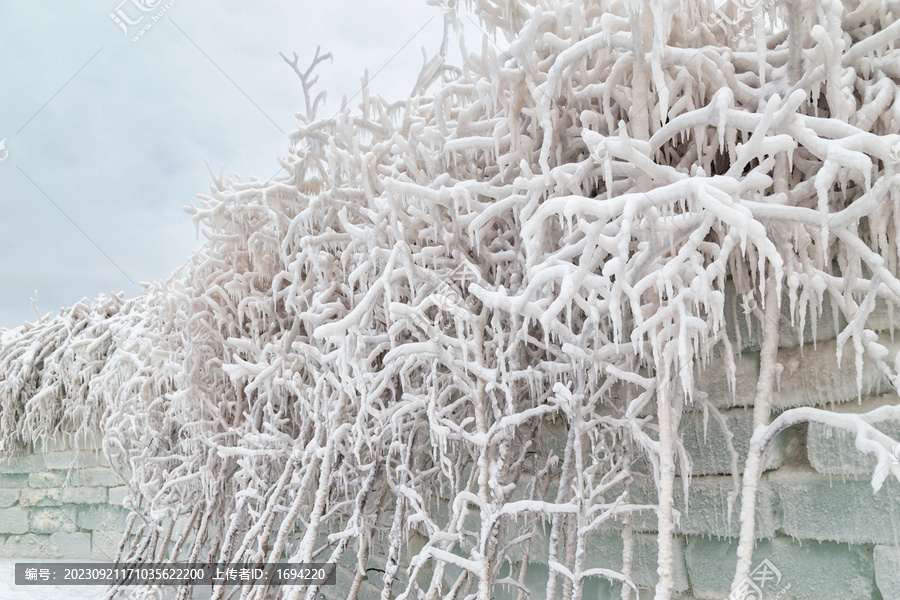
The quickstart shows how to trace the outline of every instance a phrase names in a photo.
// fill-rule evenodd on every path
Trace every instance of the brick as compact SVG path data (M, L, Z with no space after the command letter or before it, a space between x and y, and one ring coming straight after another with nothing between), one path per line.
M545 564L541 564L529 563L525 584L532 592L530 599L544 598L549 574L549 567ZM588 580L584 582L583 598L590 598L607 597L599 594L596 590L602 585L604 593L612 594L612 585L603 585L606 582L599 582L595 580ZM505 600L515 600L519 594L512 590L505 590ZM558 575L557 582L557 598L561 598L562 584L562 577ZM495 586L492 591L492 595L497 595L503 589L499 586Z
M844 430L836 429L824 425L812 423L808 426L807 439L807 453L811 466L821 473L832 474L845 474L872 475L877 463L872 455L861 453L855 446L855 436ZM832 411L842 413L864 413L886 405L900 405L900 397L894 392L880 396L865 398L861 403L851 402L835 406ZM877 429L900 442L900 422L883 422L876 425Z
M633 536L634 545L633 549L632 580L640 588L653 589L658 581L658 546L656 534L636 533ZM600 567L621 571L623 564L622 557L623 543L620 532L600 532L595 535L589 536L585 561L585 569ZM676 536L674 543L673 579L675 592L683 592L688 590L689 586L684 558L684 539Z
M724 287L725 297L726 332L736 352L759 349L762 337L761 327L755 318L746 319L742 311L742 297L736 296L733 282L729 279ZM799 323L796 328L791 326L790 315L790 304L787 294L782 296L781 311L784 318L780 320L779 335L779 347L792 347L799 345ZM818 316L815 339L820 341L835 338L835 330L832 312L826 299L826 310ZM812 321L808 313L803 333L804 344L813 341ZM839 320L840 325L846 325L844 319ZM736 319L730 318L732 314L736 314ZM757 293L756 299L758 303L759 298ZM737 340L740 333L740 341Z
M108 501L110 505L122 506L128 494L128 488L125 486L117 486L119 487L109 488L108 493Z
M45 453L64 451L70 449L71 445L68 440L56 439L51 440L39 440L34 442L31 448L31 451L37 454L47 454Z
M120 543L123 536L123 532L113 531L93 531L91 534L91 560L107 562L113 562L115 558Z
M540 521L536 523L531 531L531 540L528 550L528 562L546 563L549 555L549 539L551 528L550 523L546 521L542 522ZM514 520L507 522L506 539L514 539L527 533L525 526L521 523ZM525 543L510 547L508 554L511 561L521 562L524 559Z
M7 460L0 461L0 473L29 473L35 471L40 471L46 469L42 455L29 454L12 457Z
M762 335L760 326L755 318L751 318L749 327L741 309L741 298L735 298L733 282L727 281L725 288L725 307L727 323L726 331L736 352L742 352L749 349L758 351L761 343ZM812 325L812 319L808 310L803 330L803 344L812 343L814 339L820 342L835 339L836 333L834 314L831 309L829 296L826 291L822 313L816 317L816 330L814 335ZM779 335L779 348L797 347L800 343L799 322L794 326L791 325L789 296L784 293L781 304L781 312L784 318L780 320ZM895 327L891 319L886 304L882 299L878 299L872 312L867 319L866 328L877 332L888 331ZM837 327L842 331L848 324L842 315L838 315ZM742 341L738 342L735 327L740 331ZM733 309L738 318L736 322L730 317Z
M723 358L719 357L712 359L709 364L697 369L694 376L696 388L706 394L709 401L718 408L737 407L752 407L755 396L755 383L759 373L759 353L750 351L734 355L735 373L735 387L733 391L729 389L728 382L726 364Z
M75 452L66 450L66 451L49 452L43 455L43 459L47 469L54 470L67 470L76 466L76 461L79 457L79 454Z
M678 533L690 535L705 535L719 537L737 537L739 533L740 492L735 496L730 520L728 512L728 497L734 488L732 478L725 476L702 476L691 478L687 504L685 504L681 477L675 478L675 509L681 513L675 529ZM772 499L766 475L760 481L756 510L756 538L771 538L775 536L776 525ZM658 500L655 485L648 479L640 479L633 484L631 503L636 504L656 504ZM658 518L655 512L647 510L633 513L632 526L635 531L646 532L658 531ZM616 521L610 521L610 526L618 526ZM609 498L615 498L614 494L609 494Z
M836 358L836 341L820 342L815 350L811 344L779 350L777 360L783 368L773 399L773 407L782 409L800 406L819 406L857 400L859 395L857 387L852 345L845 346L842 364L838 365ZM714 359L696 379L698 389L708 394L708 399L717 407L752 406L755 398L757 381L759 373L759 353L746 352L735 357L736 372L736 388L733 394L728 388L725 365L721 358ZM867 361L863 373L862 396L881 395L893 389L886 377ZM892 357L898 349L888 340L879 340L889 348Z
M874 547L874 563L876 584L884 600L900 598L900 548L896 547L879 545Z
M78 528L76 522L76 511L75 507L38 507L31 510L29 531L36 533L52 533L59 532L70 533L75 532Z
M814 335L812 325L812 314L807 310L803 333L803 343L810 343L814 340L821 341L833 340L836 336L836 331L842 331L847 325L847 321L839 311L835 323L835 315L831 307L830 293L825 292L822 312L816 316L816 330ZM782 318L780 323L779 340L779 348L796 347L799 343L799 320L792 327L791 322L789 296L785 293L782 298L781 307ZM878 299L866 322L866 328L878 332L887 332L895 327L884 299ZM751 318L751 326L754 330L753 338L749 343L743 339L743 346L758 349L761 342L761 326L756 320ZM746 320L738 303L737 312L742 331L747 332ZM728 286L726 286L726 298L730 301ZM726 304L726 310L730 310L730 304ZM728 323L729 333L733 327Z
M70 485L89 487L115 487L122 483L109 467L91 467L83 469L78 469L68 472L63 470L31 473L28 480L30 487L36 488L63 487Z
M108 502L108 495L107 488L103 487L71 487L62 489L62 502L68 504L99 504Z
M712 414L708 416L706 430L704 436L704 416L701 410L683 414L681 428L683 442L692 464L692 475L732 474L731 457L727 447L726 437L718 420ZM744 465L753 428L753 410L737 408L721 410L727 426L732 435L732 444L738 456L738 473L743 473ZM771 470L779 467L785 462L787 442L792 431L786 431L773 440L767 449L764 458L764 470ZM680 460L677 468L681 471Z
M0 508L6 508L14 506L19 500L20 489L0 489Z
M728 509L728 498L735 488L731 477L708 476L691 478L688 497L689 503L684 503L680 477L676 482L676 495L675 508L681 512L681 518L678 529L679 533L709 535L722 537L737 536L739 532L740 493L735 495L730 520ZM756 520L756 538L770 538L775 536L775 525L770 493L765 476L761 480L758 489Z
M356 568L347 565L343 560L337 564L335 584L322 586L315 599L330 600L346 600L349 596L350 587L354 579ZM376 571L370 571L361 584L359 598L378 598L384 585L381 580L382 574ZM497 595L495 600L507 600L507 596ZM496 586L493 590L499 590L500 586ZM450 578L445 577L445 583ZM401 577L404 575L397 574Z
M33 446L33 452L38 453L45 454L53 452L60 452L77 449L82 451L89 450L102 450L102 439L98 436L93 436L79 435L75 440L70 437L66 439L57 439L35 442Z
M880 491L875 493L868 478L846 479L820 474L807 467L788 466L768 475L776 509L780 514L779 528L785 534L802 539L858 543L900 545L900 485L893 479L886 480Z
M872 600L874 571L868 548L864 546L851 546L832 542L796 541L783 537L758 542L753 554L751 580L762 592L762 599L787 598L799 600ZM694 537L688 541L685 553L692 594L699 599L721 600L729 596L736 568L737 540L714 540ZM766 577L761 577L762 572L767 569Z
M78 507L77 523L80 528L90 530L102 530L107 531L124 530L125 522L128 513L124 509L103 504L97 505L83 505Z
M40 489L26 488L21 491L19 502L20 506L26 507L41 506L56 506L60 504L63 491L59 488L50 488Z
M583 581L582 599L618 600L621 596L620 586L602 578L592 577ZM545 597L549 572L548 565L540 563L529 563L524 583L531 592L532 600ZM354 571L339 566L337 576L338 586L324 586L323 591L333 594L324 596L330 600L342 600L347 598L348 585L353 579ZM518 589L511 586L495 584L490 593L492 600L516 600L518 596ZM378 597L381 586L380 573L372 572L368 579L374 589L372 593L359 597L373 598ZM646 584L637 584L639 589L638 600L654 600L653 586ZM458 570L448 568L444 578L445 590L452 586L458 575ZM562 598L563 576L557 576L557 598ZM520 564L513 564L514 579L518 579ZM504 566L501 570L500 577L505 577L509 570ZM347 587L342 590L342 585Z
M188 525L190 521L190 514L183 514L176 519L175 524L173 528L173 536L179 536L185 533L187 529Z
M29 474L25 473L18 473L12 474L0 473L0 488L20 488L25 486L28 484Z
M22 508L15 507L0 509L0 533L13 534L18 534L25 533L28 529L28 511Z
M85 533L56 533L48 535L32 534L9 536L0 551L0 557L5 558L73 559L88 560L91 550L90 536Z
M44 460L47 469L52 469L67 470L71 468L77 468L77 469L101 466L108 466L104 456L100 453L96 452L84 452L67 451L63 452L53 452L44 455Z
M57 471L53 472L35 472L30 474L28 480L29 486L33 488L62 488L66 483L66 474L62 472Z
M122 483L110 468L106 467L92 467L90 468L80 469L73 472L73 482L77 485L92 487L112 487L122 485Z

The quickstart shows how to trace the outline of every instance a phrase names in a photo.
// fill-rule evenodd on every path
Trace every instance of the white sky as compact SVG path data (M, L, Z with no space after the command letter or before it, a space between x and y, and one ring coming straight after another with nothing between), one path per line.
M37 289L42 315L99 294L123 291L130 297L141 293L135 282L160 280L185 263L192 249L200 246L191 218L180 208L209 190L207 160L217 173L222 166L244 178L270 178L279 168L276 157L287 150L287 138L297 122L294 113L303 108L300 81L277 54L297 52L305 66L319 44L335 58L319 67L321 89L328 89L328 103L320 115L337 110L342 96L356 94L365 68L372 74L384 67L371 84L372 91L396 100L409 94L421 66L423 46L432 57L440 46L444 18L441 9L419 0L253 0L179 0L135 43L130 38L168 3L157 0L52 0L0 3L0 136L9 154L0 153L0 327L11 328L37 317L30 301ZM118 8L131 19L147 15L125 35L109 15ZM138 6L157 6L144 14Z

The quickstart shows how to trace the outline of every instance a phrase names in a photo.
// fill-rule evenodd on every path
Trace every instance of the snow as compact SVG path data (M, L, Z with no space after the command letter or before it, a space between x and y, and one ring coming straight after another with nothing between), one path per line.
M748 576L756 534L753 516L765 448L783 429L809 421L851 431L857 449L878 461L873 489L900 473L890 462L891 439L856 416L807 407L793 408L770 420L785 365L779 362L782 314L801 333L806 321L831 310L837 362L845 357L858 396L871 381L900 385L896 352L877 336L871 317L874 306L900 304L900 191L890 150L897 142L898 110L866 111L876 85L884 108L898 85L860 63L891 54L896 25L881 27L896 9L874 1L777 4L754 25L706 22L702 2L551 3L468 2L485 25L511 42L509 54L498 55L486 38L480 54L464 51L462 65L448 65L444 51L426 62L414 96L393 106L363 90L360 102L327 119L318 115L314 70L328 57L318 52L307 70L285 57L301 81L306 105L281 164L287 173L269 181L212 173L211 191L188 209L209 242L178 272L137 299L105 298L3 334L0 360L0 452L51 437L101 430L111 466L131 480L134 499L145 507L137 531L167 532L195 560L211 539L224 560L328 557L347 562L360 586L370 562L383 573L381 598L418 596L417 582L431 572L428 598L470 592L487 600L510 541L495 524L551 522L547 598L579 596L587 572L628 582L630 558L616 575L584 564L588 520L609 503L602 497L610 481L629 478L632 459L648 458L658 495L658 600L673 594L675 472L682 410L700 399L694 375L717 354L727 367L726 395L735 398L735 349L744 347L737 319L744 318L761 351L752 400L754 433L746 458L735 582ZM565 449L553 451L538 443L551 420L566 424ZM453 287L460 264L476 265L477 281ZM133 551L146 560L161 551L155 535ZM585 466L585 457L612 444L614 459ZM461 20L447 14L443 50ZM869 419L900 419L890 407L868 413ZM470 575L445 583L445 566ZM535 476L527 490L517 484L525 468Z

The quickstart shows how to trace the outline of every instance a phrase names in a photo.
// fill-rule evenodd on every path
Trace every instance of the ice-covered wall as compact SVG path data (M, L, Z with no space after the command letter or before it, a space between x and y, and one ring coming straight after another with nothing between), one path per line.
M122 507L126 489L109 467L99 449L81 444L81 450L76 452L59 443L28 449L7 462L0 463L0 558L66 559L112 561L123 534L128 511Z
M855 448L852 435L815 424L795 427L781 434L767 449L756 511L757 544L753 556L753 572L746 584L747 598L793 600L900 600L900 485L890 477L876 494L871 484L875 461ZM686 503L680 463L676 480L676 510L681 513L676 528L674 576L676 599L732 600L732 586L739 529L740 498L725 434L714 416L690 409L682 416L680 432L693 469ZM833 324L826 314L813 344L809 329L803 337L810 342L801 346L796 332L785 323L780 332L779 373L773 419L783 410L806 405L840 412L865 413L883 405L900 405L900 397L873 367L862 372L862 394L858 394L856 369L852 358L837 362ZM698 388L719 411L733 435L731 442L738 455L737 474L742 474L752 431L754 394L759 374L759 332L742 329L740 341L730 327L732 342L741 352L737 361L737 385L733 393L728 388L723 365L715 360L698 376ZM640 591L640 600L652 599L657 577L657 517L649 510L633 516L634 544L632 578ZM585 565L622 571L621 521L589 536ZM548 571L550 523L533 533L526 578L533 599L544 597ZM632 504L649 505L659 502L646 462L634 466L640 474L631 489ZM620 599L620 586L595 577L586 584L585 597L612 600ZM324 590L327 599L345 599L356 557L346 557L337 586ZM872 325L889 341L891 325L886 311L881 307L872 314ZM372 569L362 589L375 596L380 587L381 572ZM880 431L900 440L900 423L878 424ZM563 453L565 430L543 440ZM513 574L521 569L521 552L510 553ZM517 590L510 588L496 599L517 599ZM516 483L519 490L527 485L528 474ZM613 501L622 491L617 487L607 495ZM408 553L400 567L406 568L412 555ZM729 498L734 493L734 505L729 513Z
M746 583L750 598L813 600L900 600L900 485L890 478L876 494L870 485L875 461L857 451L852 436L815 424L786 430L767 450L756 512L757 538L750 581ZM681 514L676 530L674 577L676 598L717 600L730 599L736 559L740 494L736 495L729 520L729 495L734 492L733 467L723 431L710 414L704 434L704 416L699 410L682 416L683 441L694 468L686 503L680 473L676 480L676 508ZM823 339L800 347L787 329L777 358L781 367L780 384L773 404L780 410L801 406L825 407L840 412L866 412L882 405L900 404L900 398L874 369L863 371L863 397L858 396L854 363L846 358L838 366L835 340ZM722 414L734 436L732 442L740 458L737 471L742 474L752 429L754 396L759 367L759 350L747 340L737 365L737 390L728 392L722 365L714 362L701 377L699 386ZM634 546L633 580L639 587L641 600L652 598L657 578L657 516L646 510L633 518ZM620 532L611 527L591 536L584 564L622 570L622 540ZM542 597L546 583L549 527L535 531L528 570L532 593ZM639 478L631 491L633 504L652 504L658 502L652 480ZM585 597L613 600L620 598L620 586L594 581ZM900 424L878 425L883 432L900 440ZM332 598L341 598L341 589L334 589ZM613 500L621 490L616 489L608 498ZM517 598L512 590L507 597Z
M761 586L764 598L871 600L875 598L900 599L900 485L889 479L878 493L873 493L870 481L875 462L855 449L852 438L819 425L786 431L767 451L757 511L758 544L752 562L757 569L750 587ZM95 444L77 452L58 443L28 450L0 466L0 557L113 560L128 513L122 506L126 493ZM724 434L714 418L708 418L705 434L703 412L688 412L682 419L683 440L694 469L687 504L677 481L676 509L681 512L675 556L675 590L683 598L723 600L729 596L736 558L738 495L729 521L728 500L734 489L731 460ZM827 405L835 411L866 412L880 405L900 403L900 397L873 371L864 372L864 387L869 393L857 402L856 375L851 363L837 366L833 339L798 347L786 330L787 346L779 350L780 385L775 404L780 408ZM733 395L727 389L721 367L714 362L700 378L700 387L724 415L739 456L746 456L752 425L752 399L759 366L758 350L748 341L738 363L738 386ZM642 589L641 598L650 598L656 581L656 518L646 511L632 521L635 532L634 582ZM616 530L609 528L592 536L586 563L621 570L622 538ZM533 594L541 592L547 572L549 528L535 532L528 569ZM655 489L651 481L639 478L632 490L633 504L655 504ZM619 598L618 585L593 582L599 598ZM366 585L373 594L380 584L380 572L373 570ZM340 584L324 591L329 598L341 598L347 587ZM900 439L900 424L879 427ZM345 570L338 582L348 584L353 576Z

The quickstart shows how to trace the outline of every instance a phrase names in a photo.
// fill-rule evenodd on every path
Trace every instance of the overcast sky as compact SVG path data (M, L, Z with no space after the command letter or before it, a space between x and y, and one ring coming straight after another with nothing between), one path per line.
M335 58L320 67L320 84L329 94L325 112L337 110L342 96L356 94L365 68L371 75L383 68L372 83L372 90L395 100L407 96L422 64L422 47L433 57L441 43L443 11L420 0L253 0L125 0L86 0L74 1L0 2L0 140L6 139L0 162L0 327L12 328L37 317L30 302L36 289L42 315L99 294L123 291L130 297L141 293L137 282L160 280L184 264L198 242L192 220L181 208L210 189L206 162L242 176L267 179L279 169L276 157L286 152L288 134L296 127L295 111L303 109L300 82L277 53L297 53L305 65L319 44ZM118 13L121 26L109 15ZM150 24L141 37L131 40Z

